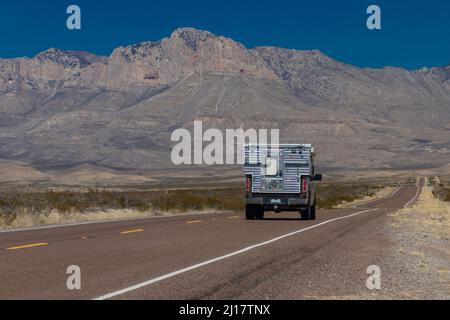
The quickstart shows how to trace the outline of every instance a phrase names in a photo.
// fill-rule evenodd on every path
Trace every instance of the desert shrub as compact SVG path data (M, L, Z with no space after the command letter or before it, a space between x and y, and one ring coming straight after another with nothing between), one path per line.
M450 202L450 188L443 187L442 185L438 185L440 186L435 186L433 190L433 195L441 200L448 202Z
M317 200L319 208L333 208L340 204L344 202L351 202L356 200L361 199L367 196L374 196L376 192L380 190L383 187L378 185L362 184L361 183L347 184L334 183L332 184L319 184L317 192Z
M9 224L16 219L18 215L47 215L53 211L67 216L76 213L105 212L111 209L120 210L124 209L142 212L151 212L155 214L167 212L181 212L206 210L221 211L243 211L245 206L245 192L242 184L233 187L215 188L171 189L161 190L127 191L114 191L95 188L89 188L83 191L55 191L50 189L38 190L33 190L16 188L0 192L0 224ZM374 195L382 186L378 183L357 182L348 183L336 182L318 183L317 200L320 208L333 208L343 202L350 202L368 196ZM396 184L388 181L385 185ZM447 199L450 197L447 193Z
M98 212L113 209L128 209L143 212L149 211L164 212L174 211L178 212L208 210L216 210L239 211L244 209L244 190L240 187L235 188L211 189L163 190L147 191L111 191L96 189L89 189L84 192L46 190L42 191L22 191L18 189L0 193L0 223L9 224L20 214L25 213L29 215L47 214L51 212L57 212L62 214Z

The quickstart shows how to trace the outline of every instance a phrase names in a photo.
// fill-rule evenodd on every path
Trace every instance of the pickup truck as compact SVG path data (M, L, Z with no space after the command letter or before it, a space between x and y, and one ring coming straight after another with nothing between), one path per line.
M246 144L245 149L245 161L244 166L246 197L246 220L264 219L264 211L271 211L277 212L286 211L298 211L303 220L312 220L316 218L316 181L322 181L322 175L315 173L314 159L315 155L314 149L311 144L281 144L277 145L263 144Z

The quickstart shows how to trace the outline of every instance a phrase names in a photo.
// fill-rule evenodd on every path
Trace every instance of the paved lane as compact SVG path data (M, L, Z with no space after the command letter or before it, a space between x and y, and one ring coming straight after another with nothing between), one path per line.
M321 248L344 232L348 232L375 217L404 206L417 195L418 187L403 187L394 194L384 199L366 203L357 208L347 209L319 210L316 221L301 221L296 213L267 214L267 219L260 221L245 221L242 214L229 213L194 215L107 222L12 232L0 233L0 299L59 298L68 299L119 298L200 298L204 297L223 298L243 297L248 298L265 298L253 295L245 296L245 286L258 284L253 279L254 272L265 270L257 279L270 278L270 273L280 271L294 260L298 261ZM82 289L70 291L66 286L67 275L66 270L69 265L79 265L82 273ZM263 266L269 261L282 264L273 270ZM227 291L213 289L223 287L222 283L228 283Z

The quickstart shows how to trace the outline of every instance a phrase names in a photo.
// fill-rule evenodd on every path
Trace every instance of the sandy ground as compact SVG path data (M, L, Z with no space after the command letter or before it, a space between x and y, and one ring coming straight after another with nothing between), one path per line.
M394 244L389 253L389 257L397 266L397 276L396 283L404 289L396 295L401 298L424 299L450 299L450 203L444 202L435 198L430 187L425 187L417 203L410 208L403 209L391 215L387 229Z
M369 216L370 220L356 228L350 233L343 232L340 240L332 244L313 257L313 263L320 261L327 261L332 257L334 264L322 266L327 272L320 275L321 283L325 280L328 285L317 286L317 280L311 276L311 283L303 283L297 286L297 297L311 299L354 300L443 299L450 300L450 204L439 200L434 197L429 187L424 187L423 191L415 205L409 208L386 214ZM364 284L367 275L364 268L370 265L380 266L381 272L381 288L377 290L369 290ZM326 290L330 294L323 294Z

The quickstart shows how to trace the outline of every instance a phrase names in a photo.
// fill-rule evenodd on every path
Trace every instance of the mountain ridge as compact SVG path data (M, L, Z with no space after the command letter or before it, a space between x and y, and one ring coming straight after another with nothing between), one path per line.
M76 55L79 54L83 55L85 54L102 59L111 57L114 53L115 50L146 45L152 46L161 44L162 40L169 40L178 33L189 32L201 34L203 33L211 35L213 37L231 40L239 45L243 48L250 50L257 50L260 48L276 48L282 50L296 52L312 53L324 56L337 62L350 66L361 69L379 70L386 69L398 69L410 71L410 72L427 71L434 69L450 69L450 64L430 67L425 67L425 66L413 69L407 69L402 67L389 65L378 67L367 67L358 66L338 60L326 54L318 49L296 49L266 45L258 45L252 48L246 47L243 44L228 37L220 36L206 30L202 30L191 27L181 27L172 32L170 36L156 41L150 40L143 41L126 45L123 45L113 49L110 55L102 55L87 51L82 51L66 49L62 49L51 47L37 53L33 56L26 56L6 58L0 57L0 60L33 59L49 51L57 51L64 53Z

